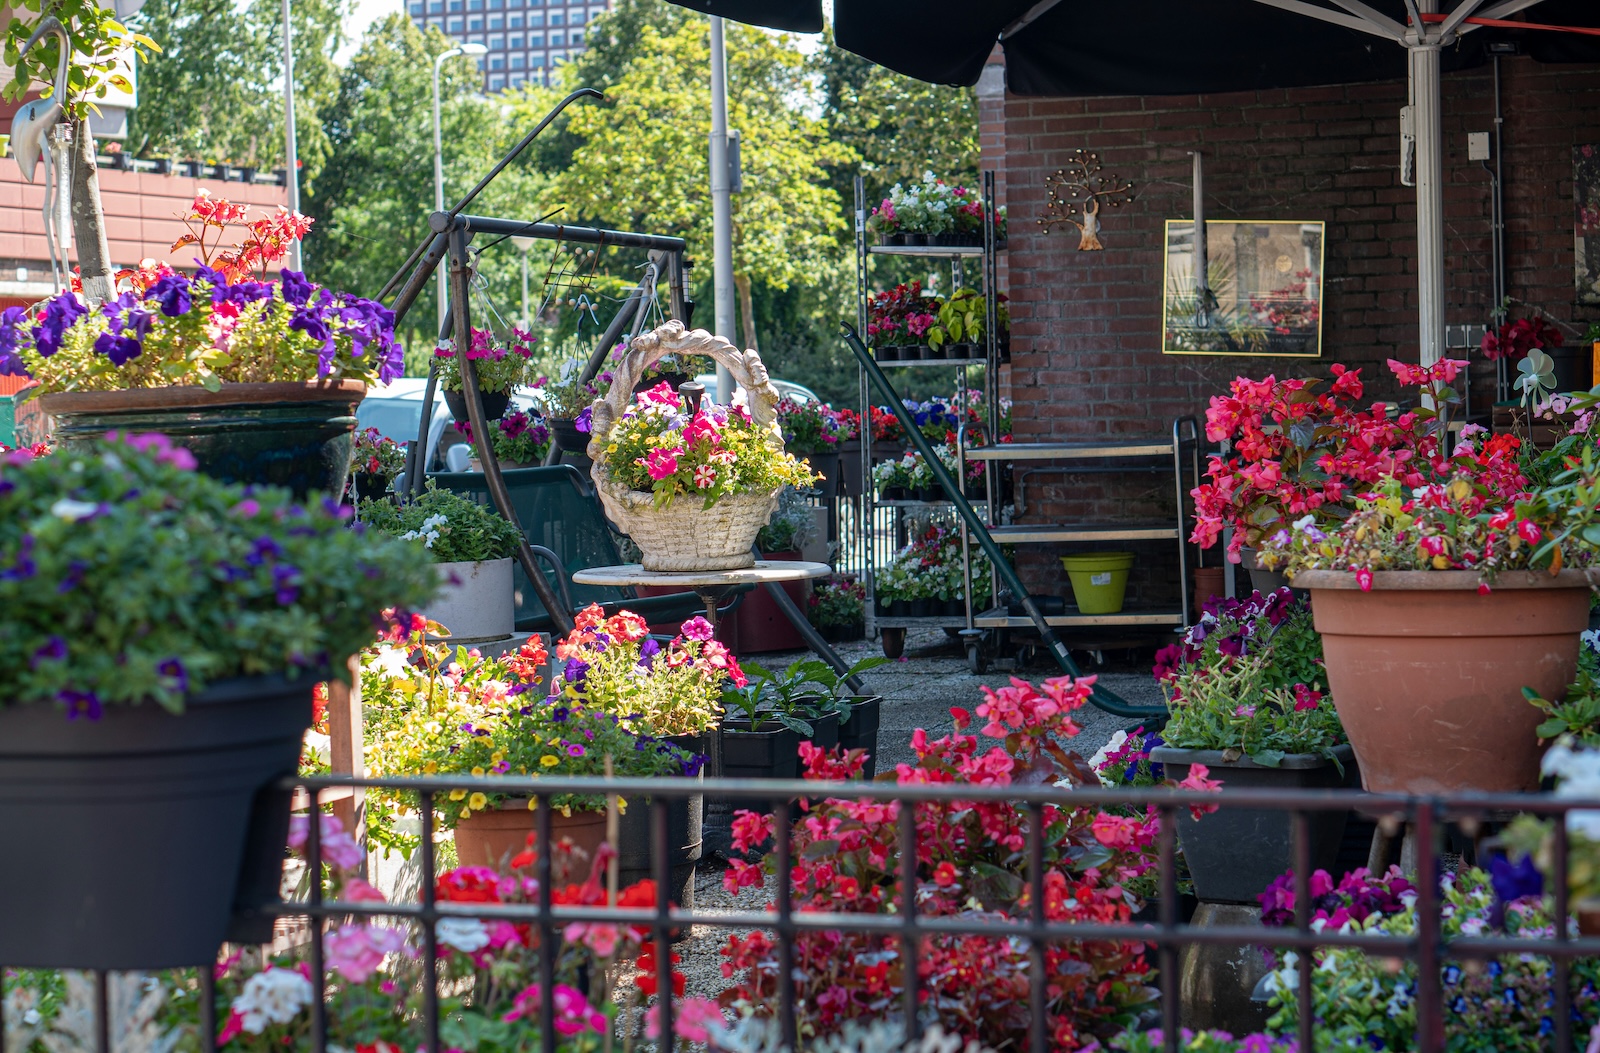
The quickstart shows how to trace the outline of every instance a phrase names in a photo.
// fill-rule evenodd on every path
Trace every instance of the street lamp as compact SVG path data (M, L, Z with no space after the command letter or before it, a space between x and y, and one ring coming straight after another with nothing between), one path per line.
M487 47L480 43L465 43L447 50L436 57L433 64L432 82L435 210L440 212L444 211L445 206L443 177L440 105L440 76L443 63L451 58L462 55L481 56L487 52ZM440 267L437 274L438 325L441 336L444 328L448 297L448 277L446 268Z
M531 250L535 243L535 238L524 236L512 236L511 240L521 256L521 327L525 330L531 329L529 310L529 282L528 259Z

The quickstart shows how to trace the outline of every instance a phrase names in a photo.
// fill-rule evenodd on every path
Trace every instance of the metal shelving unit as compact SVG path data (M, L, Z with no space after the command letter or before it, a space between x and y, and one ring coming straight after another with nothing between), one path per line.
M855 233L857 264L858 329L866 333L869 307L868 269L871 256L908 257L949 261L953 291L965 286L965 263L972 260L981 264L981 290L985 303L985 353L983 358L895 360L877 362L884 369L958 369L960 390L969 391L968 369L984 365L984 415L989 435L994 435L999 418L999 396L996 380L999 362L996 257L1003 247L994 231L995 182L993 171L982 173L982 194L986 219L981 245L902 246L868 244L866 199L863 177L855 177ZM869 637L879 628L901 628L950 625L951 617L879 617L876 613L876 566L898 547L908 512L953 513L954 506L951 502L879 501L871 481L872 451L869 380L863 369L859 378L863 486L857 526L863 561L863 581L866 588L866 627ZM969 630L973 627L971 588L967 588L964 623ZM964 565L969 568L971 563L964 537ZM880 509L889 514L881 517L876 514Z
M1084 544L1143 541L1172 541L1176 550L1180 602L1175 609L1126 609L1115 614L1085 614L1073 612L1044 616L1051 627L1093 628L1116 627L1180 627L1188 622L1189 573L1187 495L1200 478L1200 434L1195 417L1174 420L1169 440L1158 441L1012 443L961 451L965 461L990 464L1023 461L1081 462L1158 461L1170 459L1177 512L1174 520L1077 523L1003 524L994 501L987 502L985 524L994 542L1005 545L1044 544ZM986 665L987 631L1032 628L1036 624L1027 616L998 606L972 616L967 641L969 663L977 673ZM966 575L971 576L969 529L963 521L962 530Z

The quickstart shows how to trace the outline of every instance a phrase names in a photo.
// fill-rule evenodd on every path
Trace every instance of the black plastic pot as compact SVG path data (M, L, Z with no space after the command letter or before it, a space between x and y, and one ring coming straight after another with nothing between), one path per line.
M763 721L753 727L748 719L730 717L723 720L721 727L722 755L722 775L730 779L794 779L799 777L798 733L773 721ZM729 810L747 809L764 813L771 810L772 801L759 798L727 798Z
M825 641L832 643L838 643L856 641L864 638L864 623L858 622L851 625L832 625L818 626L818 631ZM876 605L878 616L887 616L888 610L886 605L879 601Z
M498 420L503 417L510 405L511 395L506 392L481 392L482 406L486 420ZM463 392L441 389L441 393L454 420L458 422L468 422L468 410Z
M589 435L578 430L573 419L549 419L552 440L559 449L566 453L585 454L589 440Z
M381 500L387 495L390 484L390 479L380 473L358 472L353 475L355 493L359 500Z
M882 695L852 697L846 717L839 730L839 745L843 750L862 749L867 751L867 760L862 772L862 777L869 780L875 777Z
M819 748L826 750L838 746L840 739L840 715L836 712L830 712L820 716L813 716L808 713L802 714L802 718L813 728L812 734L808 741Z
M810 468L820 476L814 481L813 487L823 499L830 499L839 495L841 461L837 452L808 452L803 456Z
M1292 867L1293 853L1290 812L1278 810L1224 807L1195 821L1184 815L1178 823L1179 841L1201 902L1255 904L1259 895L1276 878ZM1245 758L1227 761L1221 751L1156 747L1149 760L1165 765L1167 777L1182 781L1193 764L1204 764L1226 789L1329 789L1361 786L1353 750L1348 744L1335 748L1344 771L1317 754L1289 754L1277 768L1263 767ZM1334 869L1349 812L1312 812L1309 817L1312 869Z
M842 497L856 497L862 493L864 480L862 466L861 443L859 439L853 439L840 443L838 450L841 468L839 492Z
M890 486L883 489L882 494L882 499L889 501L902 501L907 499L907 488L903 486Z
M107 706L100 720L70 720L51 704L0 704L0 844L0 902L7 904L0 930L0 960L13 967L144 970L208 964L224 939L263 943L271 937L271 918L259 915L229 930L233 915L277 899L289 818L289 795L274 784L296 772L304 730L311 723L311 676L292 682L271 676L224 682L189 700L185 713L175 715L154 704Z
M930 601L923 599L909 601L909 616L914 618L927 617L933 613L930 606Z
M901 600L895 600L890 603L889 615L892 617L907 617L912 616L912 605L911 601Z

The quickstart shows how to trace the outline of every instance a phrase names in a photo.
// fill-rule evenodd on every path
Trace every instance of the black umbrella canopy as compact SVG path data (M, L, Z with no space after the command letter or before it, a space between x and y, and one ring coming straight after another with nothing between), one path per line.
M898 72L929 82L974 85L995 43L1004 37L1008 86L1015 94L1068 96L1190 94L1397 79L1405 76L1405 49L1392 40L1251 0L1056 0L834 0L835 35L840 46ZM1490 42L1514 40L1523 52L1545 62L1600 62L1600 37L1484 26L1465 33L1442 54L1445 70L1469 68L1485 62ZM773 28L813 31L821 25L820 0L673 0L681 5ZM1549 25L1600 28L1600 0L1541 0L1514 17ZM1369 6L1402 25L1407 20L1405 0L1367 0ZM1328 11L1344 13L1334 0L1307 0ZM1478 10L1492 12L1500 0L1486 0ZM1439 5L1448 13L1458 3L1446 0Z

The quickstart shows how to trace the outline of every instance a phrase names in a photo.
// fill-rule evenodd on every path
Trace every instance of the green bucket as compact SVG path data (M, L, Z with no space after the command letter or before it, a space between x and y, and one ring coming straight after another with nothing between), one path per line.
M1129 571L1136 557L1131 552L1097 552L1085 554L1061 556L1061 562L1070 579L1078 611L1083 614L1114 614L1122 610Z

